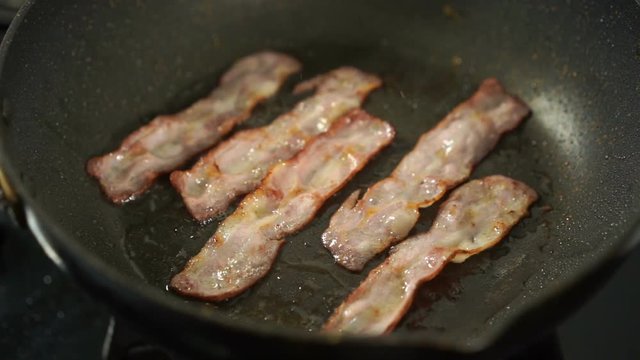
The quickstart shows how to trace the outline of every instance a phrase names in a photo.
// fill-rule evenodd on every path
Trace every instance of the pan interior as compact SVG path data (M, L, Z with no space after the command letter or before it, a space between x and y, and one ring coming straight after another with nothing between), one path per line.
M234 1L94 2L56 0L36 3L14 37L1 75L2 143L6 163L14 169L34 205L50 214L57 225L105 262L140 284L146 284L166 293L166 283L205 242L223 217L204 227L191 220L179 198L164 177L140 200L120 207L109 204L83 169L88 158L113 150L126 135L158 114L175 112L211 90L223 70L237 57L268 48L288 52L301 60L305 70L292 78L278 96L261 105L241 129L266 124L302 98L289 94L294 83L342 65L352 65L380 75L386 84L368 99L365 109L395 125L397 139L322 208L313 222L304 230L289 238L270 274L246 293L230 301L206 306L218 308L228 316L315 332L332 311L383 256L370 263L363 274L354 274L335 265L319 239L330 217L350 192L365 188L387 175L412 147L420 134L434 126L449 110L472 94L483 78L495 76L530 105L534 114L504 139L473 173L473 178L500 173L528 183L542 196L528 217L501 244L460 264L449 264L439 277L422 287L398 332L423 331L427 337L471 341L527 304L557 291L557 285L624 240L620 236L631 228L640 213L638 184L640 179L638 82L640 45L632 39L632 25L638 21L638 9L609 7L590 0L550 6L543 2L472 2L304 1L252 2L251 7ZM438 206L425 210L415 232L426 232Z

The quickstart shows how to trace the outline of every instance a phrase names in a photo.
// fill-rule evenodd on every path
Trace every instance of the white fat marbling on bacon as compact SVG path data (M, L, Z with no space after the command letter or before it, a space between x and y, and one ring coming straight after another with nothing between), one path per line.
M392 127L383 121L374 117L357 108L335 122L329 131L316 137L295 157L274 167L256 190L245 197L235 212L222 222L213 237L208 241L200 252L189 261L184 270L172 278L170 285L172 289L184 295L210 300L223 300L243 292L268 273L284 240L285 236L299 230L311 220L327 198L336 192L380 150L390 143L395 133Z
M240 132L216 147L198 161L191 169L184 171L174 171L171 175L171 182L181 195L190 213L198 220L205 221L225 210L234 199L255 189L271 167L277 163L291 158L303 148L310 139L328 130L332 123L342 115L351 110L360 107L363 101L370 92L381 85L380 78L351 67L342 67L302 83L296 87L295 92L317 89L315 94L297 104L291 111L280 116L269 125Z
M372 335L391 332L409 308L417 288L420 284L435 277L449 261L464 259L498 243L521 218L527 215L529 206L537 199L537 194L525 184L512 179L497 175L471 181L454 191L441 208L430 230L426 233L414 236L395 246L387 260L371 271L367 277L334 312L323 328L328 331Z
M531 110L518 99L506 93L501 84L496 79L486 79L472 97L458 106L433 129L422 135L414 149L406 155L391 175L375 184L358 201L358 192L352 194L331 219L329 227L322 236L324 246L331 252L336 262L353 271L360 271L370 259L390 246L406 237L417 221L420 208L428 207L442 197L447 191L463 181L469 176L473 168L495 145L503 133L516 127Z
M222 76L219 86L208 96L196 102L188 108L176 114L158 116L149 123L128 136L117 150L102 156L93 158L87 164L87 172L98 180L105 194L115 203L123 203L133 199L145 191L159 175L175 169L190 158L215 144L237 124L248 118L253 108L261 101L275 94L286 78L300 69L298 61L286 55L273 52L261 52L240 59Z

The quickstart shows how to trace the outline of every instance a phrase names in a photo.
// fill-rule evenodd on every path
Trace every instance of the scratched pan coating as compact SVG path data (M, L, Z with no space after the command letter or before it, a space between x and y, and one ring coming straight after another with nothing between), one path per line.
M2 111L2 165L48 234L47 238L71 266L71 271L105 300L152 323L151 309L160 310L155 324L169 334L178 322L194 338L227 329L230 334L273 336L283 342L326 344L327 337L315 334L328 315L384 256L379 256L359 275L335 265L319 239L330 217L349 193L369 186L388 175L421 134L437 124L455 105L469 97L484 78L494 76L532 108L533 114L515 131L506 135L473 172L472 178L499 173L525 182L541 194L528 217L502 243L460 264L449 264L438 278L421 288L410 310L394 334L379 342L385 345L433 346L471 352L491 346L527 313L558 298L624 247L640 215L639 97L640 45L632 35L638 31L638 10L633 2L604 5L597 1L579 1L558 5L551 2L389 1L259 1L243 6L231 1L91 2L58 0L31 2L3 45L4 60L0 84ZM385 85L367 99L364 108L397 128L396 140L321 209L313 222L302 231L289 237L269 275L241 296L216 305L185 299L166 290L169 280L208 239L223 216L203 227L192 219L165 177L139 200L120 207L109 204L83 169L88 158L115 149L123 137L158 114L177 111L210 91L220 75L237 57L268 48L295 55L305 65L301 74L292 76L278 96L266 101L240 129L265 125L304 97L290 95L294 83L345 64L381 75ZM427 231L438 204L424 211L414 232ZM539 333L563 316L557 315L544 322L528 322L528 333ZM354 340L348 344L373 345L367 340ZM189 346L207 349L202 343ZM198 324L198 335L190 324Z

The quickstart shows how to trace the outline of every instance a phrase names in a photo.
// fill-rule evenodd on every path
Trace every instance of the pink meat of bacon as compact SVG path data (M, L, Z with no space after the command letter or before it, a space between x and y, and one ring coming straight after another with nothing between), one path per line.
M458 106L433 129L422 135L414 149L406 155L390 176L380 181L367 190L362 199L358 200L359 192L353 193L332 217L329 227L322 236L323 244L332 254L336 262L352 271L360 271L368 261L394 243L404 239L417 222L420 208L428 207L442 197L447 191L468 178L474 166L495 146L502 134L516 127L531 111L522 101L508 94L496 79L486 79L472 97Z
M454 191L442 206L431 228L428 232L410 238L395 246L387 260L371 271L367 277L335 311L323 328L328 331L370 335L378 335L392 331L411 305L416 290L421 283L428 281L435 277L449 261L462 262L468 257L492 246L501 240L520 219L527 215L529 206L537 199L537 194L525 184L506 177L497 175L471 181Z
M123 203L133 199L149 188L160 174L173 170L195 155L212 146L236 125L248 118L253 108L261 101L275 94L286 78L301 69L298 61L286 55L273 52L261 52L240 59L222 76L219 86L207 97L199 100L186 109L174 115L161 115L128 136L117 150L102 156L90 159L87 165L87 172L98 180L105 194L115 203Z
M234 199L255 189L273 165L281 161L288 160L301 150L311 138L326 131L336 119L353 109L359 108L368 94L381 85L381 79L351 67L343 67L299 84L294 91L299 92L317 88L316 94L298 103L290 112L280 116L269 125L240 132L216 147L198 161L189 171L174 171L171 175L171 182L181 195L190 213L198 220L205 221L224 211Z
M395 132L389 124L368 114L362 110L356 109L337 120L327 132L316 137L295 157L274 167L256 190L245 197L235 212L222 222L214 235L197 255L190 260L183 271L175 276L170 283L171 288L184 295L209 300L223 300L243 292L268 273L284 241L285 236L299 230L309 222L327 198L336 192L376 154L393 139Z

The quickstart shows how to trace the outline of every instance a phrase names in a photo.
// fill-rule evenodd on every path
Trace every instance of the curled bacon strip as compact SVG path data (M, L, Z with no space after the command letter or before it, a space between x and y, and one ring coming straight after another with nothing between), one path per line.
M359 192L353 193L332 217L329 227L322 236L324 246L329 249L337 263L353 271L360 271L371 258L393 244L405 238L417 221L420 208L428 207L442 197L447 191L463 181L470 175L473 167L495 146L502 134L516 127L529 112L529 108L518 99L508 94L496 79L486 79L472 97L458 106L433 129L422 135L414 149L406 155L391 175L369 188L362 199L358 200Z
M222 77L219 86L208 96L196 102L188 108L174 115L161 115L128 136L117 150L102 156L90 159L87 165L87 173L98 179L105 194L115 203L123 203L133 199L148 189L159 175L173 170L191 157L213 145L236 125L248 118L252 110L260 101L275 94L286 78L300 69L298 61L286 55L273 52L262 52L245 57L236 62Z
M198 254L191 259L182 272L173 277L170 284L171 288L184 295L210 300L223 300L241 293L267 274L284 242L284 237L300 229L311 220L324 201L338 190L379 151L390 143L395 133L393 127L357 108L335 122L329 131L316 137L295 157L274 167L256 190L245 197L235 212L224 221Z
M492 246L499 242L521 218L527 215L529 206L537 199L537 194L525 184L503 176L492 176L479 180L471 181L454 191L441 208L430 230L426 233L412 237L395 246L387 260L371 271L367 277L334 312L323 328L328 331L343 332L359 334L376 335L392 331L411 305L416 290L420 284L434 278L449 261L462 262L468 257Z
M198 161L189 171L174 171L171 175L171 182L181 195L190 213L198 220L205 221L225 210L234 199L255 189L266 175L269 168L278 162L289 159L301 150L311 138L326 131L336 119L350 110L360 107L367 95L382 84L379 78L350 67L343 67L299 84L294 91L299 92L317 88L316 94L300 102L289 112L280 116L269 125L240 132L216 147Z

